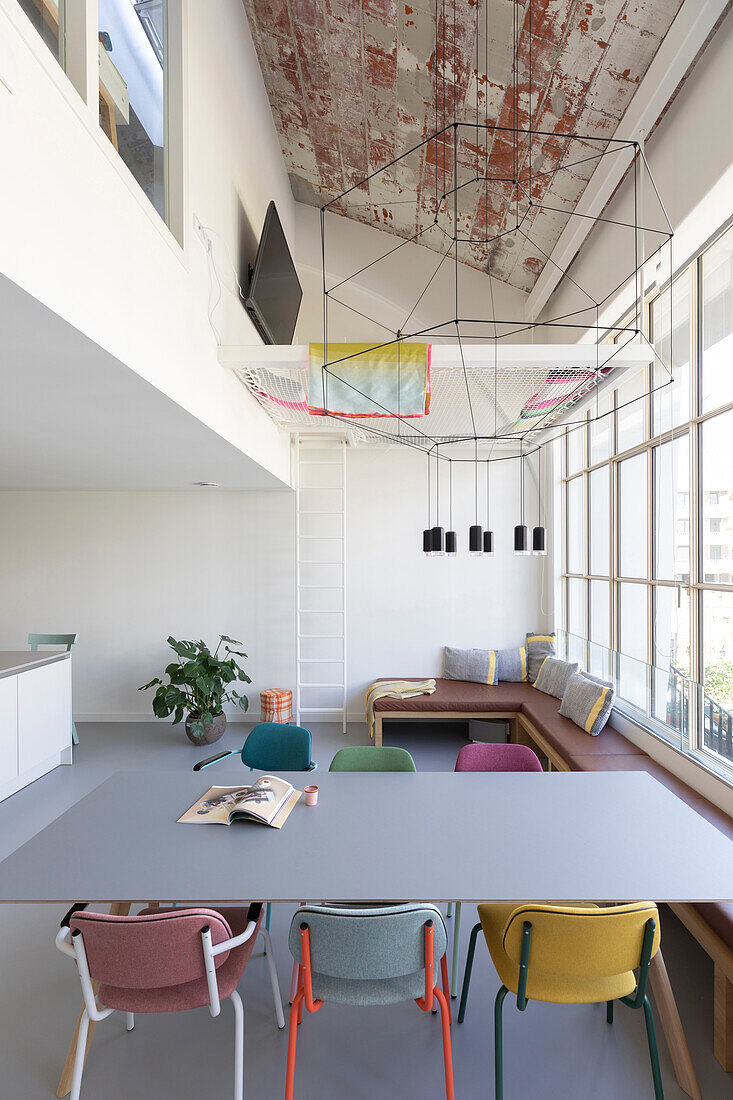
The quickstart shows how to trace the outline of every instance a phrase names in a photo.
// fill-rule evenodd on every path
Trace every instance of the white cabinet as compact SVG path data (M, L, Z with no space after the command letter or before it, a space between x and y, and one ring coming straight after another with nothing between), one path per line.
M57 755L70 744L71 736L71 692L70 661L63 660L24 671L17 676L18 748L18 771L20 775L30 772L44 762Z
M17 677L11 676L4 678L0 678L0 784L16 779L18 775L18 736Z

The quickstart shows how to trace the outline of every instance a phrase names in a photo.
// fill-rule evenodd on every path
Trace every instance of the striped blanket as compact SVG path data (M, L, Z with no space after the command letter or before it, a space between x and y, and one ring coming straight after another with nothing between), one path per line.
M379 699L386 697L402 699L408 699L424 694L433 694L436 689L436 679L426 679L421 681L393 680L380 681L373 683L367 691L365 709L365 719L368 726L370 741L373 737L374 715L374 703Z

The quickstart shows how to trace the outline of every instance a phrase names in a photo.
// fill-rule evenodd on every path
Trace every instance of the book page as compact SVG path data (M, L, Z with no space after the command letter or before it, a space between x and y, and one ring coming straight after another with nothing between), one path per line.
M227 825L238 816L255 818L269 824L275 817L293 792L292 784L276 776L262 776L253 783L230 787L216 786L209 788L195 804L177 820L181 823L218 823Z

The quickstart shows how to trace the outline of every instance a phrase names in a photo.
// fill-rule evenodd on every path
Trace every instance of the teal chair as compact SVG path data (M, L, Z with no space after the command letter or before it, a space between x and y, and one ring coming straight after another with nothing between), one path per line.
M51 646L57 648L65 648L67 652L71 652L77 641L78 634L54 634L28 633L28 644L32 652L38 651L39 646ZM72 716L72 739L74 745L78 745L79 741L78 735L75 724Z
M329 768L329 772L417 772L413 758L407 750L394 746L352 746L339 749L332 760Z

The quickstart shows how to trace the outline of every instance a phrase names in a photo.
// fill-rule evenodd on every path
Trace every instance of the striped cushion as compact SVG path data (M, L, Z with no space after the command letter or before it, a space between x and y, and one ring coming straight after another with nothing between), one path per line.
M534 685L536 689L559 699L563 698L568 682L573 675L577 673L578 664L564 661L549 656L544 659L537 675Z
M526 647L515 647L491 651L495 659L494 678L487 681L494 684L499 681L514 682L525 682L527 678L527 652Z
M527 662L527 678L530 683L534 683L537 677L540 668L546 656L555 656L556 652L555 643L555 632L546 634L530 633L526 634Z
M570 719L592 736L597 736L601 731L607 722L613 707L615 695L612 685L606 682L600 682L595 678L582 673L576 673L569 678L562 700L559 713Z

